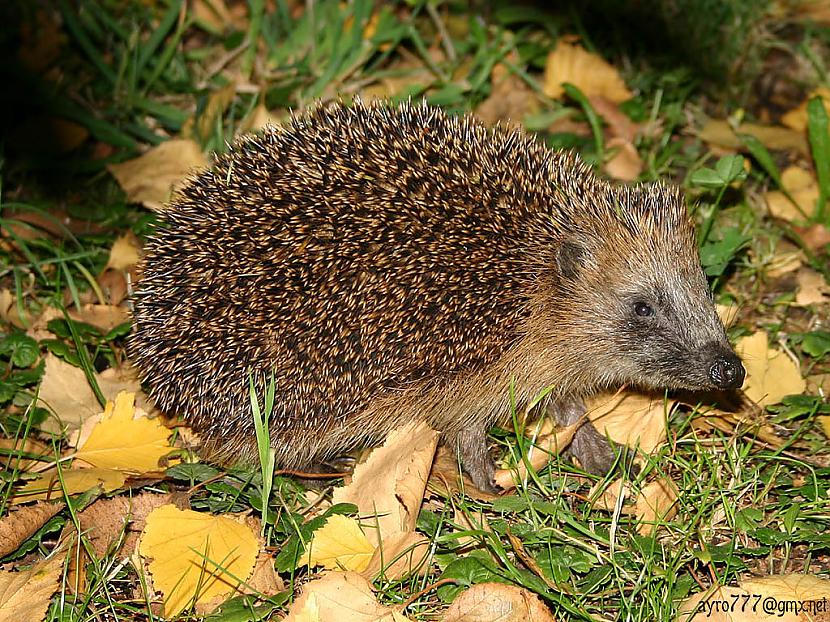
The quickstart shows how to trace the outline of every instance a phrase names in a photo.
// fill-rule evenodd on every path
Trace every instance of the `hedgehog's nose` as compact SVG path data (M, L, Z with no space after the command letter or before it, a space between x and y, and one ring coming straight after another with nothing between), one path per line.
M730 353L729 355L719 356L715 361L709 371L709 378L719 389L731 389L740 388L743 383L745 375L744 367L738 357Z

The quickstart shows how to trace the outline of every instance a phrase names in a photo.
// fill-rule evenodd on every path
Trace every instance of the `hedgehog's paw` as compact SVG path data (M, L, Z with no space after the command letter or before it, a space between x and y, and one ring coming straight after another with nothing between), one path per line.
M477 427L472 426L461 431L458 435L456 442L457 450L464 470L479 490L493 494L497 494L501 489L496 485L494 477L495 473L495 463L489 451L486 436L486 426Z

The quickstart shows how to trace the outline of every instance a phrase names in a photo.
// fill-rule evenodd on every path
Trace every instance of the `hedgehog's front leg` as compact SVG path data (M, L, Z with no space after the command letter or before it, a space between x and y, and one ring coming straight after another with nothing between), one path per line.
M499 492L494 479L495 469L495 463L489 451L487 440L487 426L483 424L471 424L459 432L456 441L457 448L463 468L477 488L483 491L494 493Z
M603 475L610 471L614 464L616 458L614 450L606 437L599 433L592 423L586 418L575 433L568 449L569 453L577 459L584 470L592 474ZM582 399L575 397L571 397L549 402L547 406L547 414L553 417L558 425L566 426L574 424L582 418L586 411L586 407Z

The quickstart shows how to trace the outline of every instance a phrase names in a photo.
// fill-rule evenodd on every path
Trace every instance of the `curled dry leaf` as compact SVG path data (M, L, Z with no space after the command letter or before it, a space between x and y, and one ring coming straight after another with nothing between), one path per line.
M0 558L4 557L13 552L44 525L53 516L63 509L64 503L48 503L42 502L29 507L18 509L9 513L0 520Z
M39 562L30 568L16 572L6 571L0 572L0 622L37 622L44 619L52 596L59 587L64 561L63 555L56 553L50 559Z
M424 423L414 423L392 431L383 446L374 450L366 461L355 468L351 484L334 490L333 503L351 503L356 504L362 517L377 517L379 532L372 530L366 534L375 546L388 535L413 531L423 498L439 435Z
M525 589L499 583L481 583L471 587L456 598L445 613L442 622L525 622L529 620L536 622L556 622L549 610L536 595Z
M82 370L51 354L44 356L45 368L39 392L39 405L49 409L57 418L50 418L43 422L40 427L43 431L58 433L65 428L72 430L79 428L83 421L101 412L101 407ZM120 391L125 390L135 393L137 405L148 412L152 409L140 388L140 383L132 367L125 365L120 370L110 369L96 375L100 389L107 399L113 399Z
M181 510L172 505L164 505L152 511L147 518L146 525L139 544L139 553L148 564L154 588L164 594L165 617L174 617L192 604L198 605L233 593L251 574L254 568L259 548L258 538L244 522L225 516L215 516L187 510Z
M676 400L667 400L661 397L630 392L624 392L619 394L601 393L587 400L588 416L600 433L609 436L614 442L634 447L647 454L653 452L666 438L666 414L677 404Z
M161 211L177 187L186 179L187 175L196 170L207 168L208 162L197 143L188 139L172 139L152 148L137 158L121 163L107 166L131 202L140 203L153 210Z
M555 99L561 99L564 95L563 83L573 83L586 96L601 96L612 102L619 103L629 99L633 96L616 69L602 58L585 50L582 46L570 43L560 38L555 49L548 56L545 68L543 90L546 95Z
M811 173L799 167L789 166L781 175L782 185L790 195L792 201L781 191L767 191L764 196L770 215L776 218L790 222L795 221L804 221L813 214L819 194L817 182Z
M303 586L301 595L292 605L284 622L374 622L401 622L408 619L391 608L381 605L376 599L368 580L354 572L328 574Z
M676 486L671 480L660 478L646 485L641 491L636 500L635 509L635 515L639 519L638 532L642 535L648 535L655 531L658 523L670 520L677 513L677 501L679 493Z
M612 154L611 158L604 164L604 170L611 178L628 182L633 181L639 177L643 170L643 163L634 145L630 142L622 138L613 138L606 144L609 150Z
M825 303L830 302L830 287L822 274L811 269L807 268L803 268L796 274L797 288L795 303L800 306L805 306Z
M767 334L763 331L758 331L752 335L739 338L735 350L742 360L746 371L746 377L742 388L747 397L761 407L780 402L784 396L804 393L806 384L796 363L783 351L769 347Z

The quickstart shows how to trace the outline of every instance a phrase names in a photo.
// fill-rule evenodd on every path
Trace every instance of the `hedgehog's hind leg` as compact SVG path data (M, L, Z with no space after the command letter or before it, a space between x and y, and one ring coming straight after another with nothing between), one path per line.
M591 421L586 418L576 431L568 448L568 453L577 459L585 471L597 475L604 475L612 469L616 460L616 452L606 437L595 428ZM553 417L558 425L568 426L577 422L585 415L586 407L582 399L575 397L569 397L552 401L547 404L546 411L548 415Z

